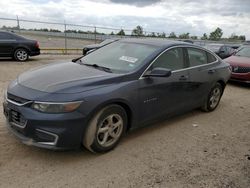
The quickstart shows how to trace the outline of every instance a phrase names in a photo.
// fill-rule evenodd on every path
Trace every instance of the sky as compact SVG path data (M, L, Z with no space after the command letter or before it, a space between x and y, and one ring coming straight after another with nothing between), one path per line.
M0 17L11 18L16 18L16 14L21 19L57 22L63 22L84 25L91 25L111 27L117 28L132 29L139 25L143 27L144 31L164 32L168 35L171 31L180 34L188 32L192 35L202 36L204 32L209 34L219 26L223 31L223 37L227 37L234 33L238 35L245 35L249 41L250 37L250 0L164 0L5 0L0 1L0 2L0 7L5 7L0 9ZM0 19L0 26L4 24Z

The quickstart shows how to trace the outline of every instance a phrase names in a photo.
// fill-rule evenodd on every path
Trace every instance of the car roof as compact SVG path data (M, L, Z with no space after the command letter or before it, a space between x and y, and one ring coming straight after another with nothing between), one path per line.
M197 46L197 45L185 42L172 40L164 39L151 39L153 38L147 39L143 39L129 38L125 38L127 39L122 39L118 41L125 42L127 42L141 44L152 45L160 47L168 47L178 45L182 45Z

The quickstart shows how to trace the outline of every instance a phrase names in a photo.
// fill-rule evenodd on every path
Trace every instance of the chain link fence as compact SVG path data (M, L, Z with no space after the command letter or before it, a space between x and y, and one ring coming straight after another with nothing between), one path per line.
M89 44L98 43L106 39L115 38L123 38L140 37L142 38L156 36L158 37L156 38L167 39L164 33L149 31L143 31L143 36L135 36L131 35L133 30L131 29L122 28L102 27L91 25L70 24L65 22L55 22L37 21L21 19L17 16L16 18L0 18L0 26L1 30L5 30L13 32L28 38L37 40L39 42L42 53L61 53L65 54L70 53L74 53L81 54L83 47ZM206 45L208 43L218 43L218 41L198 40L191 40L195 43L202 46ZM223 41L219 41L219 43L228 44L236 44L234 43L240 44L240 41L233 42ZM120 36L121 30L123 32ZM176 40L181 40L179 39L173 39Z

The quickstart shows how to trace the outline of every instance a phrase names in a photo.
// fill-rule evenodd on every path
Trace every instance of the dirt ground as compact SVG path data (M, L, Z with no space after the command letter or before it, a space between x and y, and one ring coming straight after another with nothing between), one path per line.
M46 150L24 145L6 129L4 116L0 107L0 188L15 187L98 187L104 188L109 187L137 187L188 188L204 187L233 188L250 188L250 88L242 85L229 83L219 106L213 113L206 113L196 110L180 116L131 132L124 137L116 149L106 154L92 154L87 151L76 151L58 152ZM70 60L74 56L64 56L40 55L25 63L19 63L12 61L0 60L0 94L2 95L8 83L20 73L31 68L53 62ZM2 96L0 101L2 104Z

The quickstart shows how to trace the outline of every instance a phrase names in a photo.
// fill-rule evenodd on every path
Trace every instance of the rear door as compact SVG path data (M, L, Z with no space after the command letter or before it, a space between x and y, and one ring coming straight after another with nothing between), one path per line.
M189 98L191 98L190 103L193 107L198 107L203 103L207 96L210 89L215 81L217 77L216 63L218 65L218 61L216 57L210 53L206 51L199 48L191 47L187 47L186 50L188 56L189 70L188 68L189 74L190 84L192 92L190 92L190 94Z
M172 70L171 76L167 77L142 77L139 81L139 98L138 104L139 114L139 118L142 123L146 122L160 116L165 115L171 115L188 107L186 105L188 100L187 96L189 83L188 72L185 68L186 68L186 60L183 48L177 47L166 51L157 58L147 71L151 71L152 69L157 67L166 68Z
M17 43L16 38L12 35L8 33L2 32L0 32L0 56L4 57L8 57L12 55L16 44Z

